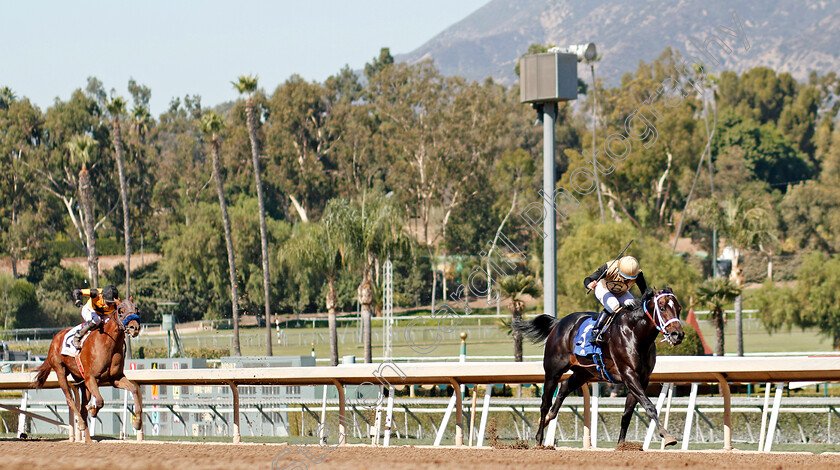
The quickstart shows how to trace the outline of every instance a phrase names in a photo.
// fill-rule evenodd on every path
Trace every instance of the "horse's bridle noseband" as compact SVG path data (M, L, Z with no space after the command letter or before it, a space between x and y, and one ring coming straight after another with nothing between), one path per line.
M118 326L119 329L124 332L126 331L126 327L123 323L122 318L124 316L120 315L120 312L124 313L124 309L121 304L116 310L117 315L116 316L116 322Z
M662 315L662 310L659 305L658 300L663 297L672 297L676 298L674 294L666 292L657 295L652 299L654 304L654 311L655 319L648 311L647 306L647 302L642 303L644 311L650 319L658 331L662 332L663 334L667 334L665 328L673 322L682 322L677 316L667 321L665 321Z

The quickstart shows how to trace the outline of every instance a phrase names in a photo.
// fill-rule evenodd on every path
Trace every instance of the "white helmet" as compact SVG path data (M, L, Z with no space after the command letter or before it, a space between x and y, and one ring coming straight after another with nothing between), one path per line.
M624 256L619 260L618 267L618 271L621 276L626 279L635 279L640 271L641 271L637 259L631 256Z

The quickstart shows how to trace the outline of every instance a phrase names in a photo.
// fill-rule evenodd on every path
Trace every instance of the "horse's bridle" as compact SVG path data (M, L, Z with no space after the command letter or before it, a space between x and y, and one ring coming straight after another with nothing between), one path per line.
M124 308L123 310L122 305L121 305L117 307L116 312L117 313L116 318L116 322L118 326L119 329L125 333L126 329L125 325L123 325L122 317L124 317L120 315L121 308L123 313L124 313Z
M665 328L673 322L682 322L677 316L667 321L665 321L662 315L662 310L659 305L658 300L663 297L672 297L676 298L674 294L666 292L657 295L652 299L654 304L654 312L655 318L650 313L647 308L647 302L643 302L643 308L645 312L658 331L666 334Z

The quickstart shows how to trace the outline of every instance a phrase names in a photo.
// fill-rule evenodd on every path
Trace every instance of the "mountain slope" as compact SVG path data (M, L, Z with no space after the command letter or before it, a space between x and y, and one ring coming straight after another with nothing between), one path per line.
M651 61L667 47L674 47L684 53L697 53L697 48L688 43L691 37L701 42L715 33L734 48L731 55L723 55L722 65L709 64L713 74L725 69L741 71L761 65L792 73L799 80L806 79L810 69L823 73L840 70L840 0L764 0L760 2L744 0L708 0L701 2L686 0L656 0L627 2L618 0L493 0L486 5L433 38L415 51L397 56L397 60L411 62L432 58L443 73L478 80L490 77L501 83L510 84L518 80L512 71L516 61L532 43L564 45L586 42L595 42L602 57L596 72L610 83L617 84L622 74L635 69L640 60ZM746 52L740 41L718 30L719 25L735 29L732 11L737 12L749 40L750 49Z

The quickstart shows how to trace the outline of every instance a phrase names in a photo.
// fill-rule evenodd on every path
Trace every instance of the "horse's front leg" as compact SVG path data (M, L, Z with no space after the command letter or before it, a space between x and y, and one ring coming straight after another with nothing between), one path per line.
M624 443L626 438L626 434L636 406L637 400L633 394L628 394L626 398L625 407L623 415L621 420L621 424L620 433L618 441L618 445Z
M85 401L82 405L87 405L87 410L94 419L100 410L104 405L104 400L100 393L98 384L96 380L93 376L88 376L85 380L85 385L87 388L89 393L93 398L94 402L93 405L88 405Z
M143 423L142 406L142 389L137 384L126 377L123 376L114 381L114 386L131 392L133 397L135 406L134 410L135 418L133 422L133 426L137 432L137 440L142 441L144 437L142 427Z
M91 438L88 420L88 408L84 405L86 405L90 397L87 389L84 384L83 384L76 388L80 394L79 397L79 403L80 416L79 418L85 425L83 429L84 437L85 442L88 443L92 442L92 438Z
M665 447L675 445L677 441L662 425L658 417L658 414L655 406L645 394L645 389L638 377L627 374L624 378L624 382L628 390L645 409L648 418L656 423L659 435L663 440Z

